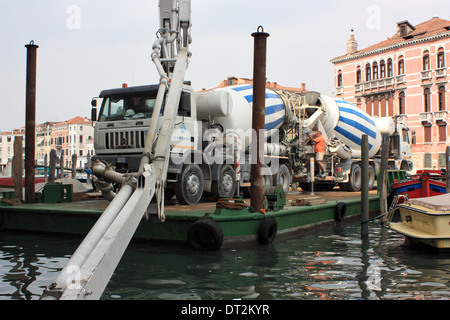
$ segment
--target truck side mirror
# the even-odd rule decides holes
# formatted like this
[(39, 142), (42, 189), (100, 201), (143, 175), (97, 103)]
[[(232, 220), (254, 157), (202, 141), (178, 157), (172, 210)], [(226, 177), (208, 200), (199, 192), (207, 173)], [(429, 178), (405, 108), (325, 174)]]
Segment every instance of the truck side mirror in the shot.
[(185, 116), (189, 117), (191, 114), (191, 96), (189, 93), (183, 92), (182, 93), (180, 98), (180, 102), (178, 111), (178, 115), (181, 116)]
[(412, 145), (416, 145), (416, 131), (412, 131)]
[(91, 102), (92, 109), (91, 110), (91, 118), (92, 122), (96, 122), (97, 120), (97, 101), (96, 99), (92, 99)]

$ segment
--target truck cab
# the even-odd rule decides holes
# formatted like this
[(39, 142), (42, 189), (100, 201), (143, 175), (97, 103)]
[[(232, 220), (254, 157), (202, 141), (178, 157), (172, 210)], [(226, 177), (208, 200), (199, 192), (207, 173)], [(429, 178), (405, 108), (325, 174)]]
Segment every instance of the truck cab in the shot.
[[(92, 159), (104, 161), (114, 166), (119, 173), (138, 172), (140, 162), (155, 104), (159, 85), (149, 85), (136, 87), (126, 87), (101, 91), (99, 98), (103, 100), (97, 117), (95, 98), (93, 105), (93, 120), (97, 121), (94, 133), (94, 142), (95, 154)], [(174, 132), (172, 138), (171, 153), (179, 154), (193, 149), (198, 137), (195, 117), (196, 113), (193, 88), (184, 84)], [(160, 116), (161, 122), (164, 110), (164, 101)]]

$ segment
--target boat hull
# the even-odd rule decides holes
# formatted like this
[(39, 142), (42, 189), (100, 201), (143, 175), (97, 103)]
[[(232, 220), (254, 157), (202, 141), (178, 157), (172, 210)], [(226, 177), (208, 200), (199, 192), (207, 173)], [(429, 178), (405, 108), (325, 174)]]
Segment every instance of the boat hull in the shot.
[[(450, 210), (447, 208), (450, 203), (450, 194), (445, 195), (425, 198), (414, 199), (410, 199), (407, 203), (398, 205), (402, 222), (389, 224), (391, 229), (406, 236), (406, 237), (434, 247), (440, 249), (446, 249), (450, 248)], [(439, 205), (439, 202), (444, 202), (444, 205)]]

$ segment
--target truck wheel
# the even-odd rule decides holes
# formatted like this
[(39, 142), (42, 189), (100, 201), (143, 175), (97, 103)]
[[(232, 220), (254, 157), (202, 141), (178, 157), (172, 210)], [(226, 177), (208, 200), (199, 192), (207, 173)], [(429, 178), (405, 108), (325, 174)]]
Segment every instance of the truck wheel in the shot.
[(176, 182), (175, 192), (177, 200), (182, 204), (192, 205), (198, 203), (203, 195), (204, 185), (204, 180), (202, 171), (200, 167), (195, 164), (190, 165), (185, 165), (180, 175), (177, 184)]
[(347, 191), (352, 192), (357, 192), (361, 190), (361, 167), (357, 164), (353, 164), (351, 170), (348, 183), (347, 184)]
[(236, 184), (235, 171), (231, 165), (223, 165), (220, 170), (219, 177), (219, 181), (212, 181), (211, 192), (213, 197), (217, 202), (221, 198), (232, 198), (235, 194), (236, 188)]
[(289, 170), (286, 165), (281, 165), (280, 164), (279, 169), (276, 175), (276, 185), (282, 185), (284, 192), (287, 193), (289, 192), (291, 181), (291, 176)]

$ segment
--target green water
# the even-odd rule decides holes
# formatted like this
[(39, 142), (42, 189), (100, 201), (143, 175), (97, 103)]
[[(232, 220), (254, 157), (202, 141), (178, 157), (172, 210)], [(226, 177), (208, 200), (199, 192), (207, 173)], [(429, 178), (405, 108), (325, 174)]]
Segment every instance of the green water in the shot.
[[(450, 299), (450, 254), (405, 246), (403, 237), (381, 226), (376, 222), (371, 223), (369, 241), (361, 241), (359, 223), (348, 222), (341, 226), (322, 227), (314, 230), (305, 231), (300, 235), (286, 239), (278, 239), (270, 246), (253, 246), (230, 249), (223, 249), (219, 252), (196, 252), (183, 245), (174, 246), (139, 242), (134, 242), (130, 245), (101, 299), (110, 300), (272, 300), (445, 300)], [(1, 231), (0, 236), (0, 300), (38, 300), (46, 286), (52, 283), (80, 242), (80, 238), (6, 232)]]

